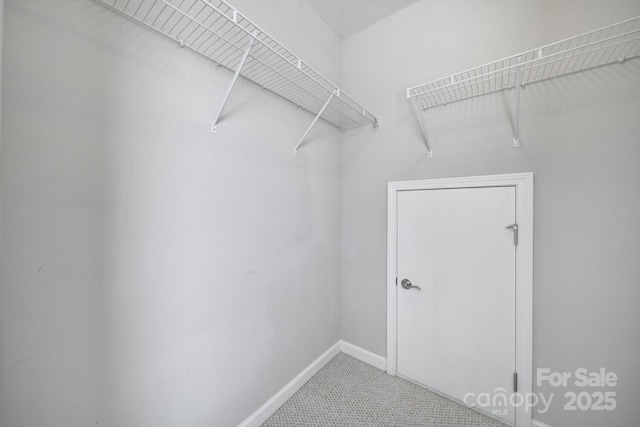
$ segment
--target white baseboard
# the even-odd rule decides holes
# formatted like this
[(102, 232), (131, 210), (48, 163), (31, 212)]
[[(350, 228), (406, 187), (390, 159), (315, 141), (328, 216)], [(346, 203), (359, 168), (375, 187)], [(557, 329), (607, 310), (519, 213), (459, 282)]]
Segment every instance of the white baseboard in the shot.
[(544, 423), (535, 419), (533, 419), (532, 422), (532, 427), (551, 427), (551, 426)]
[(329, 362), (334, 357), (341, 351), (341, 342), (339, 341), (331, 347), (309, 365), (299, 374), (252, 414), (241, 423), (240, 422), (239, 427), (257, 427), (264, 423), (278, 409), (302, 387), (306, 382)]
[[(341, 351), (353, 357), (382, 370), (386, 370), (386, 358), (382, 357), (362, 348), (342, 340), (340, 340), (332, 346), (309, 365), (299, 374), (252, 414), (241, 423), (240, 422), (239, 427), (257, 427), (261, 425), (304, 385), (307, 381), (321, 369), (334, 357)], [(545, 427), (543, 424), (537, 427)]]
[(386, 358), (371, 352), (353, 344), (347, 342), (343, 340), (339, 340), (341, 351), (351, 356), (377, 368), (386, 371)]

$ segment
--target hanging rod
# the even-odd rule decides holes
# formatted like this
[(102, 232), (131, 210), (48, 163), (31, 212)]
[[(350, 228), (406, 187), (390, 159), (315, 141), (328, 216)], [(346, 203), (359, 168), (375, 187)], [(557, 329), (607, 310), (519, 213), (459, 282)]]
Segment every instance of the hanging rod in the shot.
[(640, 16), (524, 52), (407, 89), (406, 98), (415, 100), (417, 107), (422, 110), (490, 93), (516, 88), (516, 105), (514, 129), (514, 146), (519, 146), (519, 108), (521, 88), (528, 84), (544, 81), (640, 57)]
[(309, 112), (341, 129), (354, 127), (369, 123), (378, 126), (379, 119), (281, 44), (224, 0), (94, 0), (121, 15), (172, 40), (181, 46), (209, 59), (233, 72), (234, 76), (219, 113), (212, 123), (212, 132), (216, 132), (226, 103), (238, 76), (242, 76), (269, 91), (291, 102), (299, 108)]

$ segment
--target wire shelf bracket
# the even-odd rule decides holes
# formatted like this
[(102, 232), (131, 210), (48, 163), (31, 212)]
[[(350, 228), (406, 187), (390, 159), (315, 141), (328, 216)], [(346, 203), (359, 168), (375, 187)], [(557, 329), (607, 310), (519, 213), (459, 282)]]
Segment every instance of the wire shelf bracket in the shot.
[(407, 89), (405, 94), (409, 100), (414, 99), (420, 113), (421, 126), (426, 139), (424, 114), (427, 109), (486, 94), (515, 88), (515, 101), (513, 125), (513, 145), (518, 148), (521, 144), (520, 135), (520, 103), (522, 89), (527, 85), (627, 61), (640, 57), (640, 16), (639, 16), (550, 44), (505, 58)]
[[(334, 94), (331, 94), (320, 110), (306, 130), (295, 147), (294, 150), (294, 155), (297, 155), (298, 150), (300, 146), (308, 134), (329, 104), (333, 98)], [(335, 94), (338, 95), (339, 97), (339, 92)]]
[(211, 132), (216, 134), (217, 132), (218, 123), (223, 112), (227, 102), (229, 99), (238, 78), (245, 64), (251, 50), (254, 44), (257, 34), (257, 30), (253, 31), (253, 36), (250, 40), (247, 46), (244, 54), (235, 72), (231, 82), (226, 93), (223, 101), (218, 113), (212, 123)]
[[(522, 87), (522, 65), (520, 65), (517, 68), (515, 88), (516, 92), (516, 99), (514, 117), (514, 130), (513, 147), (520, 147), (519, 132), (520, 110), (520, 102)], [(522, 61), (522, 56), (517, 56), (516, 60), (519, 65)]]
[(341, 129), (348, 129), (367, 124), (377, 127), (380, 123), (379, 119), (264, 31), (257, 25), (224, 0), (93, 0), (105, 7), (203, 57), (233, 72), (233, 77), (217, 114), (211, 124), (211, 133), (217, 133), (221, 116), (239, 77), (243, 77), (315, 116), (314, 120), (296, 147), (296, 151), (314, 124), (321, 119)]
[(427, 155), (430, 159), (433, 155), (432, 150), (427, 136), (426, 129), (426, 119), (425, 117), (426, 111), (418, 107), (418, 113), (420, 117), (420, 121), (421, 129), (426, 147), (427, 149)]

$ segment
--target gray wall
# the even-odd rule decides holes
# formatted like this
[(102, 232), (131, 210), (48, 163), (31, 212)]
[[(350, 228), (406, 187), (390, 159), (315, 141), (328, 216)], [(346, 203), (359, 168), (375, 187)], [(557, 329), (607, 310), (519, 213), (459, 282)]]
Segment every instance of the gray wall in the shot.
[[(243, 80), (239, 82), (216, 136), (209, 134), (210, 121), (233, 75), (87, 0), (23, 1), (6, 1), (2, 111), (2, 254), (0, 292), (0, 426), (236, 426), (339, 338), (339, 131), (320, 122), (295, 158), (291, 151), (313, 116)], [(302, 0), (247, 1), (236, 1), (238, 8), (256, 21), (330, 78), (340, 79), (340, 42)]]
[(522, 95), (521, 124), (521, 148), (512, 147), (511, 111), (514, 92), (485, 96), (427, 111), (427, 130), (435, 156), (427, 159), (414, 106), (405, 99), (403, 89), (640, 14), (640, 3), (634, 0), (596, 1), (424, 0), (343, 41), (343, 84), (361, 102), (382, 117), (382, 127), (372, 132), (354, 131), (344, 133), (342, 159), (342, 239), (341, 338), (384, 356), (386, 349), (386, 185), (388, 181), (532, 171), (535, 175), (534, 367), (569, 372), (581, 367), (593, 370), (603, 367), (618, 374), (617, 409), (613, 412), (563, 412), (566, 389), (536, 388), (535, 392), (556, 393), (551, 411), (534, 417), (555, 427), (636, 425), (639, 418), (640, 372), (637, 359), (640, 352), (640, 263), (640, 191), (640, 144), (640, 60), (526, 87)]

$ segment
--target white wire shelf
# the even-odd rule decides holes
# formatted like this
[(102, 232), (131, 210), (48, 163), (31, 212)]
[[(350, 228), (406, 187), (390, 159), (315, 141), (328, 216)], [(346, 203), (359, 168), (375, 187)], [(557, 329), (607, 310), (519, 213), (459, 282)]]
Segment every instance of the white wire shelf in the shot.
[[(631, 19), (521, 53), (407, 89), (407, 98), (416, 100), (420, 108), (425, 109), (472, 97), (534, 83), (640, 57), (640, 16)], [(517, 85), (518, 78), (522, 79), (521, 84)]]
[[(369, 123), (378, 125), (378, 119), (327, 79), (291, 52), (225, 1), (220, 0), (95, 0), (120, 14), (156, 32), (236, 73), (227, 95), (227, 99), (239, 74), (294, 104), (299, 108), (306, 110), (341, 129), (353, 127)], [(219, 117), (214, 120), (214, 129), (218, 122)]]
[(420, 118), (420, 122), (427, 150), (428, 157), (432, 157), (432, 150), (426, 135), (426, 126), (425, 111), (430, 108), (473, 97), (509, 89), (516, 88), (514, 120), (513, 126), (514, 130), (513, 146), (520, 147), (519, 126), (521, 89), (526, 85), (572, 74), (640, 57), (640, 16), (631, 19), (521, 53), (407, 89), (406, 98), (415, 100)]

